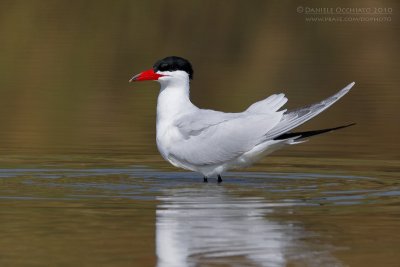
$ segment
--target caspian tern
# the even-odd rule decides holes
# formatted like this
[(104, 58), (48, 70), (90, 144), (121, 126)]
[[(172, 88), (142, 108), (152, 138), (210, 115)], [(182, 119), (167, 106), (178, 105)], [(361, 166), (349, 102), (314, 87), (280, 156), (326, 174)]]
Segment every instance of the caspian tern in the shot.
[(189, 96), (190, 82), (193, 78), (193, 70), (189, 61), (181, 57), (169, 56), (156, 62), (152, 69), (144, 71), (130, 79), (130, 82), (153, 80), (158, 81), (161, 86), (157, 103), (156, 138), (157, 146), (163, 158), (176, 167), (202, 173), (206, 183), (208, 177), (216, 175), (218, 178), (218, 182), (222, 182), (221, 174), (228, 170), (249, 166), (270, 153), (286, 146), (303, 142), (305, 138), (354, 125), (354, 123), (338, 127), (326, 129), (302, 132), (289, 132), (294, 128), (306, 122), (332, 105), (347, 93), (355, 83), (351, 83), (334, 95), (320, 102), (301, 108), (293, 110), (279, 110), (288, 100), (284, 94), (274, 94), (263, 100), (254, 103), (244, 111), (239, 113), (226, 113), (212, 110), (200, 109), (191, 102)]

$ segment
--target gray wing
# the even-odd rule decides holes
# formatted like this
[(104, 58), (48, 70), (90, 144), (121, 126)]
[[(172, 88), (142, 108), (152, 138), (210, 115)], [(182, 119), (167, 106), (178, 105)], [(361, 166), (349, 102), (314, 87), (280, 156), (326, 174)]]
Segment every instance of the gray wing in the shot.
[(289, 111), (284, 114), (280, 122), (266, 134), (266, 139), (272, 139), (277, 136), (281, 135), (302, 124), (319, 114), (332, 105), (342, 97), (349, 92), (355, 83), (353, 82), (344, 88), (334, 95), (320, 102), (313, 104), (309, 106)]
[(193, 113), (187, 114), (176, 120), (176, 127), (183, 139), (171, 146), (169, 150), (170, 156), (188, 164), (202, 165), (217, 164), (225, 162), (237, 157), (245, 152), (249, 151), (257, 145), (289, 131), (309, 120), (323, 111), (333, 104), (347, 93), (354, 84), (354, 81), (336, 94), (318, 103), (303, 108), (290, 111), (276, 111), (288, 101), (283, 94), (272, 95), (268, 98), (253, 104), (245, 111), (241, 113), (225, 113), (209, 110), (198, 110)]
[(183, 138), (178, 142), (169, 148), (169, 156), (173, 157), (181, 162), (185, 162), (189, 164), (202, 165), (219, 164), (230, 160), (248, 151), (263, 140), (266, 132), (273, 128), (282, 118), (283, 112), (274, 112), (263, 114), (254, 114), (246, 112), (238, 113), (225, 113), (209, 110), (198, 110), (196, 113), (188, 114), (177, 120), (176, 126)]
[(228, 113), (220, 112), (212, 110), (204, 110), (200, 109), (195, 112), (185, 115), (178, 119), (175, 123), (181, 133), (185, 139), (189, 139), (195, 136), (199, 135), (204, 131), (212, 127), (230, 120), (235, 119), (241, 116), (241, 113)]

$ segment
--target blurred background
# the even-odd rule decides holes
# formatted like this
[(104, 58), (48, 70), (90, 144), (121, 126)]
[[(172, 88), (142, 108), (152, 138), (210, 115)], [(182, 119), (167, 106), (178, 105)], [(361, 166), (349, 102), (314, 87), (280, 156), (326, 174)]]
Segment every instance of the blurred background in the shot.
[[(62, 0), (0, 0), (0, 266), (7, 266), (199, 266), (399, 266), (400, 127), (399, 118), (400, 88), (399, 1), (336, 1), (192, 0), (113, 1), (93, 0), (70, 1)], [(156, 82), (128, 83), (132, 75), (151, 68), (156, 60), (173, 55), (190, 59), (194, 69), (194, 79), (191, 83), (191, 98), (198, 107), (232, 112), (242, 111), (254, 102), (283, 91), (290, 100), (284, 108), (295, 108), (317, 102), (337, 92), (352, 81), (357, 82), (351, 92), (329, 109), (297, 130), (311, 130), (332, 127), (357, 122), (356, 126), (316, 137), (306, 143), (276, 152), (249, 169), (227, 173), (220, 187), (213, 178), (205, 185), (200, 174), (178, 170), (162, 159), (156, 148), (155, 135), (156, 106), (159, 86)]]
[(346, 22), (309, 22), (306, 7), (326, 7), (318, 1), (292, 2), (260, 1), (177, 1), (67, 1), (59, 0), (13, 1), (1, 0), (0, 5), (0, 126), (0, 154), (8, 158), (13, 155), (69, 155), (86, 154), (127, 156), (132, 161), (145, 159), (160, 161), (155, 143), (155, 110), (159, 85), (154, 82), (129, 84), (128, 80), (134, 74), (151, 67), (156, 60), (173, 54), (190, 59), (195, 71), (191, 94), (193, 102), (199, 107), (234, 112), (241, 111), (254, 102), (275, 93), (284, 92), (289, 99), (287, 108), (294, 108), (318, 101), (334, 93), (352, 81), (357, 82), (351, 93), (323, 114), (305, 125), (300, 129), (316, 129), (356, 122), (358, 126), (317, 138), (306, 144), (281, 151), (276, 155), (317, 156), (324, 153), (332, 157), (374, 158), (387, 159), (398, 158), (400, 126), (398, 114), (400, 76), (398, 3), (394, 1), (332, 1), (328, 6), (381, 7), (391, 8), (390, 13), (375, 17), (390, 17), (390, 21)]

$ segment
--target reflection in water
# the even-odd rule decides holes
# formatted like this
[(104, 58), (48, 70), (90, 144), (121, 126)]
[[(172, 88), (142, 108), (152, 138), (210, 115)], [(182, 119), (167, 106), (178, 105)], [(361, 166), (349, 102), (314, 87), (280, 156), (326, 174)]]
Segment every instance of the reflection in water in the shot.
[(268, 219), (268, 214), (272, 213), (277, 206), (293, 206), (293, 203), (268, 203), (261, 197), (236, 197), (229, 195), (226, 189), (222, 187), (211, 188), (206, 185), (204, 188), (167, 190), (165, 197), (158, 198), (163, 203), (158, 206), (156, 214), (156, 250), (158, 258), (158, 267), (189, 266), (228, 264), (232, 266), (285, 266), (290, 263), (303, 264), (310, 266), (341, 266), (340, 262), (329, 254), (333, 247), (321, 246), (315, 248), (300, 239), (312, 235), (301, 228), (292, 224), (279, 222)]
[[(0, 216), (1, 220), (0, 237), (0, 266), (138, 266), (155, 266), (158, 254), (158, 267), (213, 266), (342, 266), (398, 266), (399, 230), (399, 178), (391, 172), (373, 171), (374, 165), (369, 166), (363, 165), (363, 170), (370, 168), (369, 176), (354, 176), (348, 170), (344, 175), (326, 174), (323, 170), (314, 168), (315, 173), (301, 173), (312, 169), (300, 165), (297, 170), (289, 173), (243, 172), (227, 173), (225, 183), (218, 187), (215, 180), (206, 185), (201, 182), (202, 177), (186, 172), (171, 172), (139, 166), (123, 166), (116, 168), (101, 166), (84, 167), (70, 163), (49, 167), (50, 161), (39, 168), (13, 168), (0, 170)], [(382, 169), (389, 170), (391, 165), (376, 165)], [(349, 165), (355, 162), (340, 161)]]

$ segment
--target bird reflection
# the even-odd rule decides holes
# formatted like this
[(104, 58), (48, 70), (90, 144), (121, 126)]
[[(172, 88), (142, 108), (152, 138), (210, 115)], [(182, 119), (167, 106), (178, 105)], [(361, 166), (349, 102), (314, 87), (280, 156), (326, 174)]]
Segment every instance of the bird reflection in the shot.
[(162, 202), (157, 208), (156, 219), (156, 251), (158, 259), (158, 267), (223, 265), (224, 266), (285, 266), (289, 263), (300, 263), (309, 266), (319, 266), (323, 265), (336, 266), (341, 266), (340, 262), (330, 255), (330, 249), (324, 248), (312, 249), (299, 239), (310, 234), (300, 227), (285, 223), (269, 220), (268, 216), (279, 206), (290, 206), (290, 203), (267, 203), (262, 197), (237, 197), (230, 195), (224, 187), (206, 187), (191, 189), (175, 189), (164, 192), (166, 196), (157, 198)]

